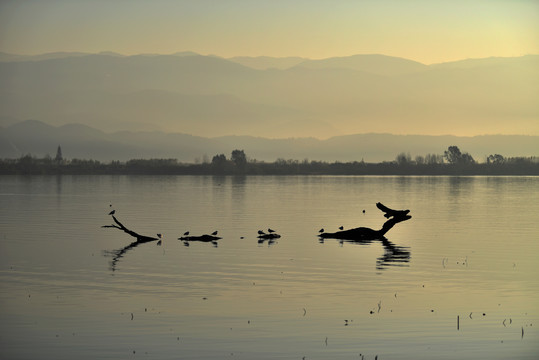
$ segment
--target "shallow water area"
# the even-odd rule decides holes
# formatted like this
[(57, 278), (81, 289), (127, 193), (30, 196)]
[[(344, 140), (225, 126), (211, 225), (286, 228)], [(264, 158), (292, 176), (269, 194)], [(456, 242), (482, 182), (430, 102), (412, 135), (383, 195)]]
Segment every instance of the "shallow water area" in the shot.
[[(162, 176), (1, 176), (0, 181), (0, 357), (12, 359), (131, 359), (135, 358), (186, 359), (347, 359), (351, 358), (380, 359), (536, 359), (539, 353), (539, 262), (536, 255), (539, 249), (539, 177), (484, 177), (266, 176), (262, 177)], [(328, 239), (320, 241), (318, 231), (322, 228), (330, 232), (362, 226), (379, 230), (386, 219), (375, 206), (378, 201), (394, 209), (410, 209), (411, 219), (397, 224), (386, 235), (389, 245), (377, 240), (358, 243)], [(128, 249), (116, 256), (135, 239), (119, 229), (100, 227), (114, 224), (110, 210), (127, 228), (148, 236), (163, 234), (161, 247), (154, 240)], [(220, 239), (216, 244), (178, 240), (188, 230), (193, 236), (217, 232)], [(282, 237), (272, 242), (258, 242), (257, 230), (275, 229)]]

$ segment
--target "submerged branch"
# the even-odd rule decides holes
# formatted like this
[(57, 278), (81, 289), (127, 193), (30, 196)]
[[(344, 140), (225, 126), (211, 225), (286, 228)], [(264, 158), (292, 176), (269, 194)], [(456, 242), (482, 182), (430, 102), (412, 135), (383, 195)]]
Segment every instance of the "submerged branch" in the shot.
[(111, 215), (114, 221), (117, 225), (111, 224), (113, 225), (105, 225), (101, 227), (104, 228), (115, 228), (123, 231), (135, 238), (137, 239), (137, 242), (146, 242), (158, 240), (158, 238), (142, 235), (139, 234), (127, 228), (113, 215)]
[(102, 226), (102, 228), (113, 228), (118, 229), (128, 234), (137, 240), (128, 245), (122, 248), (115, 250), (109, 251), (105, 251), (104, 254), (112, 257), (110, 264), (112, 272), (116, 270), (116, 266), (119, 260), (124, 256), (126, 252), (144, 243), (159, 240), (159, 239), (154, 237), (142, 235), (125, 227), (114, 215), (111, 215), (113, 219), (116, 224)]

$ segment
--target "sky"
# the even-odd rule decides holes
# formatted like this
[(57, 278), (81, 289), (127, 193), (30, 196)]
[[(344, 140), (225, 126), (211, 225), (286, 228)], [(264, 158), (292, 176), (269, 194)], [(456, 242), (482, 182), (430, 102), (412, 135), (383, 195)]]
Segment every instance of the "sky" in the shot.
[(0, 52), (29, 55), (61, 51), (97, 52), (112, 51), (128, 55), (144, 53), (168, 54), (183, 51), (193, 51), (204, 55), (211, 54), (224, 57), (243, 56), (272, 56), (276, 57), (297, 56), (316, 59), (357, 54), (382, 54), (406, 58), (428, 64), (471, 58), (520, 56), (528, 54), (539, 54), (539, 0), (477, 0), (471, 1), (447, 0), (382, 0), (374, 1), (314, 0), (274, 1), (252, 0), (198, 0), (194, 1), (148, 0), (0, 0)]

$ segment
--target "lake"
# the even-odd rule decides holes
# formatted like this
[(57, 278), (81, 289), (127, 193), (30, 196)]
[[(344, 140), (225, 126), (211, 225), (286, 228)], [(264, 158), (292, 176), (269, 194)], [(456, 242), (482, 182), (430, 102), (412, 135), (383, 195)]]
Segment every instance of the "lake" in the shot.
[[(206, 176), (1, 176), (0, 181), (0, 359), (376, 359), (538, 359), (539, 350), (539, 177), (472, 177), (278, 176), (218, 177)], [(317, 237), (321, 227), (330, 232), (362, 226), (379, 230), (386, 219), (375, 203), (380, 202), (393, 209), (409, 209), (412, 219), (396, 224), (386, 235), (387, 241), (348, 242)], [(130, 230), (149, 236), (163, 235), (161, 247), (155, 241), (124, 249), (135, 239), (119, 229), (101, 227), (114, 224), (110, 211), (116, 209), (116, 218)], [(217, 232), (221, 239), (214, 243), (177, 240), (188, 230), (192, 236)], [(272, 228), (282, 237), (273, 241), (258, 242), (257, 231)]]

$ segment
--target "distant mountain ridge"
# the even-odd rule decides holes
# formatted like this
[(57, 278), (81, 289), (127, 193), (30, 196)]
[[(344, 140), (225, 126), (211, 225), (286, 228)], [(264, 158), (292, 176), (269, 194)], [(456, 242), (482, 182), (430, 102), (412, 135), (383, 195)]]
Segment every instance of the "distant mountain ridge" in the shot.
[(123, 161), (136, 158), (175, 158), (183, 162), (210, 160), (214, 155), (224, 153), (228, 158), (233, 149), (243, 149), (249, 158), (265, 161), (274, 161), (279, 158), (299, 160), (342, 161), (360, 161), (373, 162), (392, 161), (401, 152), (410, 153), (413, 158), (417, 155), (440, 154), (449, 146), (456, 145), (463, 151), (471, 153), (477, 161), (483, 161), (488, 155), (497, 153), (507, 157), (520, 156), (539, 156), (539, 136), (511, 135), (487, 135), (471, 137), (379, 134), (359, 134), (333, 137), (326, 140), (308, 138), (271, 139), (247, 136), (225, 136), (209, 138), (176, 133), (166, 133), (153, 131), (145, 132), (135, 132), (125, 131), (108, 133), (80, 124), (69, 124), (57, 127), (35, 120), (29, 120), (6, 127), (0, 128), (0, 158), (17, 158), (28, 153), (37, 156), (54, 155), (58, 145), (62, 146), (63, 153), (66, 158), (80, 158), (104, 161), (119, 160)]
[(56, 53), (31, 56), (0, 54), (0, 125), (6, 125), (29, 119), (39, 119), (51, 124), (81, 123), (108, 131), (149, 129), (209, 137), (220, 135), (245, 135), (275, 138), (298, 137), (327, 138), (338, 135), (373, 132), (440, 134), (446, 133), (465, 134), (502, 133), (539, 134), (539, 55), (530, 55), (513, 58), (474, 59), (435, 65), (425, 65), (411, 60), (375, 54), (313, 60), (297, 58), (241, 57), (228, 59), (185, 52), (167, 55), (145, 54), (128, 56), (107, 52), (96, 54), (72, 53)]

